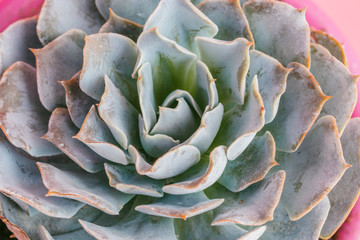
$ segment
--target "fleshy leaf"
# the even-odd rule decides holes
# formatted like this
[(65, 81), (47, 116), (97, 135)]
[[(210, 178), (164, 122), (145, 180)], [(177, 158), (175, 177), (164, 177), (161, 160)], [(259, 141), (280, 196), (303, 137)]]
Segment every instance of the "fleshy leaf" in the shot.
[(18, 61), (22, 61), (27, 63), (35, 67), (35, 59), (29, 48), (38, 48), (42, 47), (36, 34), (36, 30), (37, 18), (33, 17), (18, 21), (8, 27), (5, 31), (0, 34), (0, 77), (4, 71), (14, 63)]
[(90, 205), (103, 211), (108, 214), (115, 215), (119, 214), (119, 213), (122, 208), (134, 195), (125, 194), (120, 192), (106, 184), (107, 180), (106, 175), (102, 172), (94, 174), (95, 173), (86, 173), (80, 169), (78, 170), (72, 166), (68, 166), (69, 170), (58, 168), (48, 164), (42, 163), (37, 163), (40, 170), (43, 182), (46, 187), (49, 191), (45, 196), (52, 196), (70, 198)]
[(182, 195), (166, 195), (158, 200), (150, 204), (143, 205), (139, 205), (134, 209), (143, 213), (156, 216), (172, 218), (181, 218), (185, 220), (188, 218), (198, 215), (216, 208), (224, 202), (224, 199), (213, 199), (209, 200), (203, 192), (190, 194)]
[(207, 188), (213, 184), (219, 179), (223, 172), (225, 168), (227, 163), (226, 152), (226, 147), (220, 146), (211, 151), (209, 158), (209, 163), (205, 171), (203, 171), (198, 166), (197, 170), (198, 174), (185, 179), (183, 181), (167, 185), (166, 185), (161, 189), (166, 193), (177, 195), (186, 194), (199, 192)]
[(117, 33), (123, 35), (131, 39), (135, 42), (136, 42), (139, 36), (143, 30), (143, 26), (127, 19), (120, 17), (110, 9), (110, 16), (108, 20), (101, 28), (99, 32), (102, 33), (110, 33), (108, 32)]
[(357, 98), (357, 90), (356, 83), (359, 76), (353, 76), (347, 67), (330, 54), (325, 48), (318, 44), (311, 44), (311, 66), (310, 70), (326, 95), (333, 96), (324, 106), (321, 111), (320, 116), (330, 115), (334, 116), (337, 122), (339, 132), (341, 135), (354, 110)]
[(60, 234), (54, 235), (56, 234), (50, 235), (50, 234), (45, 227), (41, 226), (38, 229), (38, 234), (40, 238), (40, 240), (59, 240), (74, 239), (89, 240), (93, 240), (95, 239), (84, 230), (83, 229), (77, 230), (71, 232)]
[(104, 240), (125, 239), (137, 239), (150, 240), (154, 239), (161, 240), (176, 240), (175, 232), (174, 230), (173, 219), (168, 218), (156, 217), (149, 215), (133, 211), (124, 218), (114, 225), (109, 227), (105, 227), (94, 224), (83, 220), (79, 220), (81, 224), (86, 231), (93, 236), (98, 239)]
[(161, 34), (193, 52), (196, 52), (196, 46), (194, 40), (196, 36), (212, 37), (215, 36), (218, 30), (217, 26), (188, 0), (162, 0), (144, 25), (144, 30), (152, 29), (156, 27)]
[(326, 196), (315, 208), (299, 220), (295, 221), (290, 220), (288, 216), (287, 212), (284, 206), (280, 203), (277, 208), (274, 215), (274, 220), (266, 224), (267, 229), (261, 239), (268, 240), (305, 240), (318, 240), (320, 233), (322, 227), (328, 214), (330, 208), (330, 204), (328, 199)]
[(130, 145), (128, 150), (130, 155), (132, 159), (135, 164), (137, 172), (141, 175), (146, 175), (154, 179), (163, 179), (172, 177), (178, 175), (182, 173), (197, 163), (200, 159), (200, 154), (199, 150), (195, 147), (191, 145), (186, 145), (175, 147), (171, 150), (159, 158), (151, 165), (144, 158), (134, 147)]
[(178, 102), (175, 108), (172, 108), (159, 106), (159, 117), (158, 121), (153, 128), (150, 133), (151, 135), (158, 134), (162, 134), (167, 135), (173, 138), (182, 142), (186, 140), (196, 129), (199, 123), (199, 118), (197, 114), (191, 108), (187, 102), (184, 98), (180, 98), (176, 100)]
[(205, 193), (212, 198), (222, 196), (225, 200), (221, 206), (214, 210), (214, 218), (212, 225), (218, 225), (239, 224), (249, 226), (259, 226), (273, 219), (273, 214), (279, 202), (282, 191), (285, 178), (285, 171), (279, 171), (274, 174), (255, 184), (238, 193), (233, 193), (218, 185), (217, 187), (211, 188)]
[(68, 110), (64, 108), (56, 108), (53, 112), (49, 121), (49, 129), (47, 133), (42, 138), (46, 139), (52, 143), (75, 162), (77, 164), (84, 169), (89, 172), (98, 172), (104, 169), (104, 163), (106, 160), (96, 154), (85, 145), (81, 142), (72, 137), (79, 131), (72, 122), (70, 118)]
[(259, 91), (262, 97), (264, 103), (265, 113), (265, 123), (271, 122), (275, 117), (277, 113), (280, 99), (281, 95), (285, 92), (286, 86), (286, 80), (288, 75), (291, 70), (284, 67), (275, 59), (265, 54), (255, 50), (250, 50), (250, 66), (249, 71), (247, 75), (247, 88), (251, 84), (251, 80), (257, 75), (259, 87)]
[(188, 91), (179, 90), (179, 89), (174, 91), (169, 94), (161, 105), (163, 107), (171, 108), (171, 106), (175, 105), (177, 100), (182, 98), (185, 100), (192, 110), (196, 112), (199, 117), (203, 116), (202, 115), (202, 112), (200, 108), (195, 100), (192, 96), (192, 95), (187, 92)]
[(122, 93), (113, 83), (109, 78), (109, 77), (105, 75), (105, 91), (101, 99), (98, 109), (100, 117), (102, 118), (109, 128), (112, 134), (122, 148), (126, 150), (130, 144), (137, 146), (139, 145), (138, 135), (139, 137), (137, 119), (138, 121), (138, 112), (132, 105), (125, 97)]
[(276, 143), (276, 147), (278, 151), (292, 152), (297, 150), (307, 133), (318, 117), (324, 103), (330, 98), (324, 95), (319, 85), (306, 67), (298, 63), (291, 63), (288, 67), (293, 69), (288, 76), (287, 81), (287, 89), (281, 98), (277, 115), (271, 123), (265, 126), (264, 130), (270, 131), (274, 137)]
[(258, 86), (257, 77), (255, 76), (252, 83), (250, 88), (247, 93), (245, 97), (245, 102), (243, 106), (237, 105), (232, 108), (232, 109), (225, 113), (223, 119), (220, 130), (221, 134), (219, 134), (215, 140), (216, 145), (224, 145), (229, 146), (227, 152), (227, 157), (229, 160), (233, 160), (237, 158), (246, 148), (254, 138), (256, 134), (264, 125), (265, 118), (263, 103), (261, 96), (258, 90)]
[(202, 2), (198, 7), (200, 11), (201, 11), (208, 17), (218, 26), (219, 30), (214, 38), (227, 41), (231, 41), (237, 38), (242, 37), (247, 39), (251, 42), (254, 42), (253, 38), (248, 22), (244, 13), (240, 5), (239, 0), (208, 0)]
[(137, 44), (140, 50), (141, 54), (136, 65), (133, 77), (137, 71), (144, 63), (149, 62), (151, 66), (153, 79), (154, 93), (155, 98), (158, 103), (162, 103), (169, 93), (177, 89), (180, 89), (188, 91), (192, 94), (192, 89), (196, 83), (196, 62), (197, 56), (191, 52), (163, 36), (155, 28), (144, 31), (141, 35), (140, 34)]
[(82, 0), (46, 0), (41, 9), (37, 26), (37, 30), (40, 41), (45, 45), (64, 33), (71, 29), (80, 29), (84, 31), (88, 34), (92, 34), (98, 32), (104, 21), (97, 10), (94, 1)]
[(50, 115), (43, 107), (40, 103), (36, 86), (36, 70), (28, 64), (21, 62), (16, 62), (4, 73), (0, 83), (0, 122), (1, 128), (14, 146), (21, 148), (31, 155), (36, 157), (56, 155), (62, 153), (51, 144), (46, 140), (39, 138), (46, 133), (48, 120)]
[(80, 88), (79, 84), (80, 72), (78, 72), (69, 80), (60, 82), (63, 86), (65, 90), (66, 105), (69, 111), (70, 116), (75, 125), (79, 128), (81, 128), (85, 118), (90, 109), (92, 105), (97, 103), (97, 101), (85, 94)]
[(211, 239), (232, 240), (236, 239), (241, 240), (257, 240), (257, 236), (261, 235), (264, 231), (266, 227), (261, 227), (253, 230), (251, 235), (245, 230), (235, 225), (219, 226), (211, 226), (212, 216), (212, 212), (207, 212), (200, 215), (187, 219), (186, 221), (182, 220), (175, 220), (175, 228), (178, 235), (178, 240), (201, 239)]
[(218, 182), (228, 189), (233, 192), (238, 192), (243, 190), (250, 185), (263, 179), (271, 168), (277, 164), (275, 160), (275, 152), (276, 154), (275, 142), (272, 136), (268, 131), (263, 136), (255, 137), (254, 139), (241, 155), (234, 160), (228, 162), (223, 174)]
[(36, 159), (23, 152), (21, 152), (13, 146), (7, 141), (5, 136), (2, 135), (0, 141), (0, 155), (2, 156), (0, 160), (1, 165), (0, 174), (0, 191), (5, 194), (12, 196), (28, 204), (44, 214), (54, 217), (69, 218), (76, 214), (76, 212), (85, 204), (71, 200), (55, 197), (45, 197), (47, 190), (43, 183), (38, 169), (36, 166)]
[(40, 100), (43, 105), (47, 110), (51, 111), (60, 106), (65, 106), (65, 92), (63, 88), (59, 83), (59, 81), (65, 81), (71, 79), (82, 67), (83, 56), (84, 38), (86, 34), (82, 31), (78, 30), (69, 30), (69, 31), (60, 36), (50, 44), (41, 49), (34, 49), (32, 50), (36, 56), (37, 78), (38, 89)]
[(311, 29), (311, 36), (313, 41), (321, 45), (327, 49), (328, 49), (331, 54), (346, 66), (348, 66), (346, 57), (344, 49), (341, 43), (340, 43), (333, 37), (329, 34), (323, 31), (319, 30)]
[(280, 168), (285, 170), (287, 174), (284, 187), (283, 194), (281, 201), (289, 215), (290, 219), (294, 221), (299, 219), (309, 212), (313, 208), (327, 195), (340, 179), (349, 165), (345, 162), (342, 151), (341, 144), (338, 133), (335, 119), (331, 116), (325, 116), (317, 121), (306, 136), (303, 142), (297, 151), (293, 153), (278, 152), (277, 159)]
[(126, 165), (130, 161), (127, 157), (125, 153), (117, 144), (110, 131), (106, 125), (101, 119), (98, 115), (96, 108), (93, 106), (86, 117), (84, 123), (81, 128), (79, 132), (73, 137), (78, 140), (79, 140), (85, 144), (89, 147), (95, 152), (106, 159), (118, 163)]
[(246, 77), (249, 67), (249, 49), (252, 44), (247, 40), (243, 38), (239, 38), (231, 42), (201, 37), (197, 37), (195, 40), (199, 50), (201, 60), (208, 66), (210, 71), (216, 80), (217, 87), (220, 101), (224, 106), (226, 111), (230, 109), (235, 104), (244, 104)]
[(122, 192), (129, 194), (144, 195), (154, 197), (162, 197), (163, 195), (162, 189), (163, 183), (159, 181), (152, 179), (146, 176), (139, 175), (134, 167), (135, 166), (126, 166), (109, 164), (105, 163), (105, 170), (108, 177), (110, 186)]
[(140, 24), (144, 24), (150, 15), (154, 10), (158, 4), (160, 0), (95, 0), (95, 3), (99, 11), (104, 18), (107, 19), (111, 18), (111, 13), (109, 9), (111, 9), (119, 16), (125, 19), (128, 19), (132, 21), (136, 22)]
[(285, 66), (292, 62), (298, 62), (308, 67), (310, 66), (310, 28), (305, 18), (305, 10), (299, 10), (288, 4), (283, 2), (271, 0), (257, 0), (255, 1), (250, 1), (244, 4), (244, 11), (249, 22), (251, 31), (255, 40), (255, 45), (256, 49), (265, 53), (277, 59)]
[(344, 222), (350, 213), (351, 210), (355, 204), (360, 194), (360, 178), (359, 174), (360, 168), (360, 118), (351, 119), (346, 127), (342, 136), (341, 135), (341, 140), (344, 157), (347, 162), (353, 166), (346, 171), (344, 175), (331, 191), (328, 195), (331, 206), (330, 211), (323, 228), (321, 232), (321, 237), (324, 239), (329, 239), (340, 227)]
[(134, 106), (138, 106), (137, 102), (136, 81), (132, 79), (131, 75), (137, 60), (138, 54), (138, 50), (135, 43), (130, 39), (117, 33), (101, 33), (88, 36), (85, 37), (84, 58), (83, 66), (80, 78), (80, 88), (88, 95), (99, 101), (105, 89), (104, 76), (107, 75), (112, 80), (116, 87), (118, 87), (122, 93)]

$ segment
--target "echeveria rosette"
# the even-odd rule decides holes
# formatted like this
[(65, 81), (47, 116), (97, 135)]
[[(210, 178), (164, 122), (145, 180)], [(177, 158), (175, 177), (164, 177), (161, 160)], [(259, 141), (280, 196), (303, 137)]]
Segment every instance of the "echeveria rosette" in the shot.
[(359, 120), (349, 120), (356, 101), (356, 77), (349, 72), (341, 45), (329, 35), (313, 30), (311, 35), (303, 10), (298, 10), (285, 3), (271, 0), (212, 0), (198, 1), (178, 0), (80, 0), (46, 0), (39, 17), (22, 20), (12, 25), (0, 35), (0, 124), (3, 132), (0, 143), (1, 162), (0, 177), (0, 217), (19, 239), (222, 239), (307, 239), (330, 238), (345, 220), (360, 193), (359, 160)]

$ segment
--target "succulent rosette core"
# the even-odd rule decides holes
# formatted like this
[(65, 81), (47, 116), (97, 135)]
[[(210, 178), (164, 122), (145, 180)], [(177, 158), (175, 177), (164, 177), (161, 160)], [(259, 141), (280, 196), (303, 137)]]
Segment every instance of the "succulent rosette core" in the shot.
[(324, 32), (310, 29), (305, 19), (305, 10), (299, 10), (285, 3), (272, 0), (191, 0), (46, 0), (39, 16), (16, 22), (0, 34), (0, 124), (2, 131), (0, 141), (0, 218), (18, 239), (62, 240), (69, 239), (177, 239), (194, 240), (198, 239), (285, 240), (330, 238), (345, 220), (360, 194), (360, 165), (359, 154), (360, 119), (350, 119), (357, 99), (356, 77), (349, 72), (341, 44)]

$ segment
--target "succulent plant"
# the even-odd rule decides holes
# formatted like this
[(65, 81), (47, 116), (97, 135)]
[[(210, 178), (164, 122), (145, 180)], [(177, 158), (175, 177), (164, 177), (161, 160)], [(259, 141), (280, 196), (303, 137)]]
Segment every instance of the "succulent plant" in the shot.
[(359, 157), (360, 119), (350, 119), (357, 97), (356, 78), (348, 70), (342, 46), (327, 33), (310, 29), (305, 18), (305, 11), (296, 9), (285, 3), (272, 0), (160, 0), (46, 0), (38, 17), (21, 20), (8, 27), (0, 36), (0, 123), (2, 131), (0, 142), (0, 218), (18, 239), (62, 240), (67, 239), (243, 239), (290, 240), (329, 239), (345, 220), (360, 193), (360, 162)]

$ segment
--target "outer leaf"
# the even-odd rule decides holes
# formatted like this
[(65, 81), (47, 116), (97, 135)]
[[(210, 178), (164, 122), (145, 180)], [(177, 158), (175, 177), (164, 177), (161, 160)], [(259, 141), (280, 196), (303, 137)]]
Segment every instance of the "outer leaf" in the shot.
[(220, 101), (225, 107), (226, 112), (235, 104), (244, 104), (246, 74), (249, 68), (249, 49), (252, 44), (244, 38), (239, 38), (231, 42), (222, 41), (209, 38), (197, 37), (195, 40), (199, 49), (201, 60), (209, 67), (210, 71), (217, 80), (217, 87)]
[(177, 196), (171, 195), (166, 195), (158, 200), (150, 204), (143, 205), (139, 205), (134, 209), (143, 213), (158, 216), (172, 218), (181, 218), (185, 220), (188, 218), (198, 215), (211, 210), (217, 207), (223, 203), (224, 199), (215, 199), (209, 200), (203, 192), (202, 192)]
[(286, 86), (286, 80), (288, 75), (291, 70), (284, 67), (275, 59), (265, 54), (255, 50), (250, 50), (250, 66), (249, 71), (246, 78), (247, 88), (250, 86), (251, 82), (255, 75), (257, 75), (259, 87), (259, 91), (262, 97), (264, 103), (265, 113), (265, 123), (271, 122), (275, 117), (277, 113), (281, 95), (285, 92)]
[(258, 226), (272, 220), (275, 209), (279, 202), (285, 179), (285, 171), (279, 171), (274, 174), (266, 178), (260, 182), (252, 185), (245, 190), (238, 193), (233, 193), (219, 186), (216, 188), (210, 189), (206, 192), (210, 197), (223, 196), (225, 200), (224, 204), (214, 210), (214, 219), (211, 225), (224, 225), (236, 223), (236, 224)]
[(33, 17), (18, 21), (8, 27), (5, 31), (0, 34), (0, 77), (4, 71), (14, 63), (17, 61), (22, 61), (27, 63), (35, 67), (35, 59), (33, 55), (29, 50), (29, 48), (38, 48), (42, 47), (36, 34), (36, 30), (37, 18)]
[(186, 145), (175, 147), (167, 153), (162, 156), (155, 161), (153, 165), (150, 165), (144, 158), (137, 150), (137, 149), (130, 145), (128, 150), (131, 157), (135, 165), (137, 172), (141, 175), (146, 175), (154, 179), (163, 179), (172, 177), (178, 175), (182, 173), (197, 163), (200, 159), (200, 154), (199, 150), (195, 147), (190, 145)]
[(263, 136), (255, 137), (254, 139), (241, 155), (234, 160), (228, 162), (223, 174), (218, 182), (228, 189), (233, 192), (238, 192), (243, 190), (250, 185), (263, 179), (271, 168), (277, 164), (275, 160), (275, 155), (276, 151), (274, 139), (270, 133), (266, 132)]
[(264, 111), (263, 102), (260, 94), (258, 90), (258, 85), (256, 76), (253, 81), (249, 90), (245, 98), (245, 104), (241, 106), (237, 105), (225, 114), (221, 126), (220, 130), (221, 134), (215, 139), (215, 143), (224, 145), (229, 146), (227, 152), (227, 157), (229, 160), (233, 160), (237, 158), (246, 148), (254, 138), (256, 133), (263, 127), (265, 119), (264, 118)]
[(53, 112), (49, 121), (49, 130), (42, 138), (47, 140), (54, 144), (58, 148), (69, 157), (77, 164), (84, 169), (89, 172), (98, 172), (104, 169), (104, 165), (105, 159), (96, 154), (85, 145), (72, 137), (79, 131), (72, 122), (70, 118), (68, 110), (64, 108), (56, 108)]
[(109, 164), (106, 163), (105, 166), (106, 173), (109, 179), (109, 186), (113, 187), (122, 192), (129, 194), (144, 195), (154, 197), (162, 197), (163, 193), (161, 189), (164, 184), (160, 181), (155, 180), (145, 176), (139, 175), (136, 170), (133, 166), (125, 166)]
[(247, 39), (251, 42), (254, 42), (253, 38), (248, 22), (244, 13), (240, 5), (239, 0), (208, 0), (202, 2), (198, 6), (199, 10), (201, 11), (208, 17), (218, 26), (219, 30), (215, 37), (217, 39), (228, 41), (231, 41), (237, 38), (242, 37)]
[(125, 36), (131, 39), (135, 42), (136, 42), (139, 36), (143, 30), (143, 26), (127, 19), (120, 17), (114, 13), (112, 9), (108, 9), (110, 10), (110, 16), (108, 20), (101, 28), (99, 32), (102, 33), (107, 33), (111, 32), (120, 34)]
[(223, 172), (225, 168), (227, 163), (226, 152), (226, 147), (220, 146), (211, 151), (209, 158), (209, 163), (207, 169), (204, 171), (199, 170), (196, 175), (186, 179), (181, 182), (174, 183), (169, 185), (166, 185), (161, 189), (166, 193), (177, 195), (193, 193), (199, 192), (207, 188), (213, 184), (219, 179)]
[(118, 15), (123, 18), (136, 22), (140, 24), (144, 24), (150, 15), (154, 10), (160, 1), (158, 0), (104, 0), (95, 0), (95, 3), (98, 9), (102, 16), (106, 19), (111, 18), (111, 13), (109, 9), (111, 9)]
[(306, 214), (320, 202), (336, 184), (341, 178), (347, 168), (351, 166), (345, 162), (343, 156), (335, 119), (331, 116), (325, 116), (317, 121), (305, 138), (299, 149), (293, 153), (279, 153), (277, 157), (281, 169), (285, 170), (287, 174), (284, 189), (283, 197), (281, 201), (289, 214), (291, 220), (298, 220)]
[(0, 162), (2, 167), (0, 170), (0, 191), (5, 194), (17, 198), (33, 207), (44, 214), (54, 217), (69, 218), (75, 215), (76, 213), (84, 204), (72, 200), (53, 197), (45, 197), (47, 190), (43, 184), (38, 170), (36, 166), (36, 159), (23, 152), (21, 152), (9, 143), (4, 136), (1, 136), (0, 145), (0, 153), (1, 157)]
[(45, 45), (64, 33), (69, 30), (74, 28), (80, 29), (84, 31), (88, 34), (92, 34), (98, 32), (100, 28), (104, 21), (99, 14), (96, 9), (94, 1), (82, 0), (46, 0), (41, 9), (37, 26), (37, 30), (40, 41)]
[(43, 163), (37, 163), (40, 170), (43, 182), (46, 187), (49, 191), (46, 195), (47, 196), (65, 197), (83, 202), (101, 210), (108, 214), (114, 215), (118, 215), (118, 214), (122, 208), (134, 195), (127, 195), (115, 190), (106, 184), (107, 178), (103, 172), (94, 174), (80, 171), (69, 166), (73, 170), (66, 170), (61, 168), (57, 168), (51, 165)]
[(81, 128), (85, 118), (90, 109), (92, 105), (97, 103), (97, 101), (87, 95), (80, 89), (79, 84), (80, 72), (78, 72), (69, 80), (60, 82), (63, 86), (65, 90), (66, 105), (68, 109), (71, 118), (75, 125), (79, 128)]
[(36, 87), (36, 72), (34, 68), (27, 64), (22, 62), (17, 62), (10, 67), (4, 74), (0, 82), (0, 120), (1, 128), (7, 136), (14, 146), (21, 148), (33, 156), (39, 157), (42, 156), (49, 156), (58, 154), (61, 152), (47, 141), (39, 138), (46, 133), (48, 120), (50, 115), (43, 107), (38, 99), (38, 93)]
[(311, 44), (311, 58), (312, 62), (310, 70), (320, 85), (326, 95), (333, 96), (324, 106), (319, 116), (334, 115), (341, 135), (354, 110), (357, 98), (357, 90), (356, 83), (359, 76), (353, 76), (347, 67), (330, 54), (325, 48), (318, 44)]
[(81, 128), (79, 132), (73, 137), (78, 140), (79, 140), (85, 144), (98, 154), (108, 160), (125, 165), (129, 163), (129, 160), (122, 149), (118, 146), (110, 131), (107, 127), (105, 123), (101, 120), (97, 113), (95, 106), (93, 106), (86, 117), (84, 123)]
[(72, 232), (61, 234), (56, 235), (52, 236), (50, 234), (45, 227), (41, 226), (38, 229), (38, 234), (40, 238), (40, 240), (60, 240), (73, 239), (90, 240), (94, 240), (94, 239), (91, 235), (87, 234), (85, 230), (81, 229), (82, 230), (77, 230)]
[(288, 67), (294, 69), (290, 73), (287, 80), (287, 89), (281, 98), (278, 112), (274, 120), (270, 124), (266, 125), (264, 129), (268, 130), (274, 135), (277, 150), (291, 152), (297, 150), (309, 130), (317, 118), (320, 112), (322, 107), (330, 97), (324, 95), (320, 87), (312, 75), (306, 67), (298, 63), (291, 63)]
[(135, 44), (131, 39), (116, 33), (101, 33), (88, 36), (85, 39), (86, 44), (84, 48), (84, 59), (83, 66), (80, 78), (80, 88), (88, 95), (99, 101), (105, 89), (104, 75), (108, 75), (115, 85), (130, 102), (136, 106), (137, 106), (136, 82), (132, 79), (131, 74), (134, 68), (138, 54), (138, 50)]
[(359, 174), (360, 168), (360, 119), (356, 118), (357, 119), (351, 119), (349, 123), (346, 127), (342, 136), (341, 141), (345, 160), (353, 166), (346, 171), (344, 175), (331, 191), (328, 195), (331, 206), (329, 214), (325, 222), (325, 224), (321, 232), (321, 237), (324, 239), (329, 239), (337, 231), (347, 218), (356, 202), (360, 194), (360, 178)]
[(58, 81), (63, 81), (71, 79), (81, 68), (83, 57), (82, 51), (85, 43), (84, 40), (85, 32), (78, 30), (70, 30), (62, 35), (51, 43), (41, 49), (32, 50), (36, 56), (37, 76), (38, 90), (41, 103), (42, 103), (47, 110), (52, 111), (57, 107), (65, 105), (65, 93)]
[(261, 51), (279, 60), (285, 66), (292, 62), (298, 62), (308, 67), (310, 66), (310, 29), (305, 17), (305, 11), (296, 9), (289, 4), (283, 2), (272, 0), (253, 0), (244, 4), (244, 11), (248, 20), (254, 39), (255, 39), (256, 49)]
[(161, 34), (193, 52), (196, 52), (196, 46), (193, 39), (197, 36), (211, 37), (215, 36), (218, 30), (217, 26), (198, 9), (187, 0), (165, 0), (160, 2), (158, 6), (144, 25), (144, 29), (147, 30), (156, 27)]

